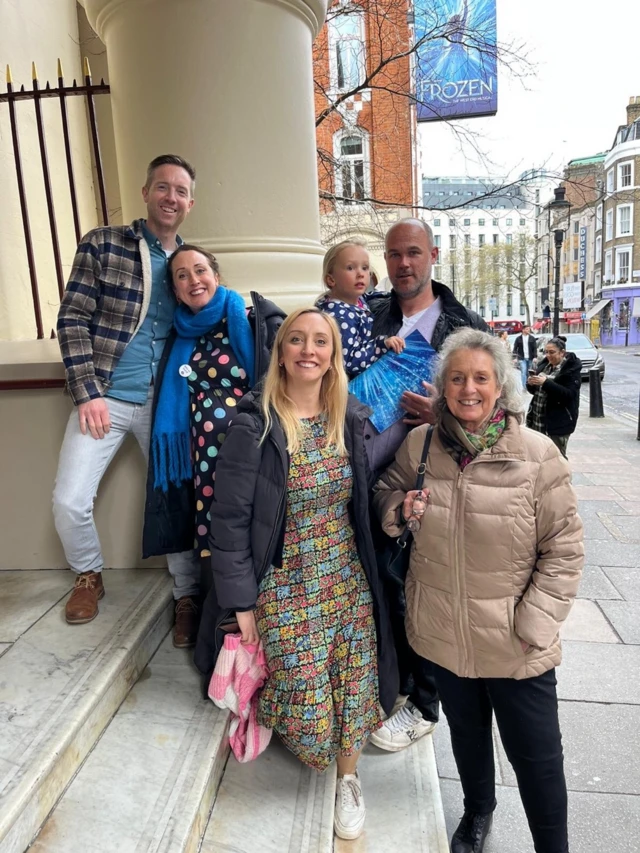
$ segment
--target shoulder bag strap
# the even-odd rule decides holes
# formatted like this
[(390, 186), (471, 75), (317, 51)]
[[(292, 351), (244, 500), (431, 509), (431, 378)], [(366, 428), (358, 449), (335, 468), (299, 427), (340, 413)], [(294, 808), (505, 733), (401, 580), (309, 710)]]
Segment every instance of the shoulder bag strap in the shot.
[[(417, 476), (415, 490), (422, 490), (426, 471), (426, 464), (430, 446), (434, 430), (434, 426), (430, 426), (426, 434), (420, 462), (417, 469)], [(406, 528), (397, 540), (397, 544), (404, 548), (413, 534)]]

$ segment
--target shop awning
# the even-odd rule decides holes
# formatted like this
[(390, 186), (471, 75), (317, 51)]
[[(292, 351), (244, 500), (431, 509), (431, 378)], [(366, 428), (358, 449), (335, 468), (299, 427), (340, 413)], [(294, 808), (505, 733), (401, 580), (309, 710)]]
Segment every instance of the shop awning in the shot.
[(593, 305), (586, 314), (586, 320), (590, 320), (604, 309), (612, 300), (610, 299), (602, 299)]

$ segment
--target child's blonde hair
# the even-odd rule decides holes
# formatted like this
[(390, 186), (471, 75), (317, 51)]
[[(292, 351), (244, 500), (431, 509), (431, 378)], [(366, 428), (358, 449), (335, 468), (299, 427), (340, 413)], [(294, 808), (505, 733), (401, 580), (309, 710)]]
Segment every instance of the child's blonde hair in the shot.
[(356, 246), (366, 250), (367, 248), (365, 241), (358, 238), (343, 241), (329, 248), (324, 256), (322, 274), (322, 280), (329, 293), (330, 291), (327, 281), (327, 277), (333, 274), (333, 270), (337, 259), (340, 253), (346, 248)]

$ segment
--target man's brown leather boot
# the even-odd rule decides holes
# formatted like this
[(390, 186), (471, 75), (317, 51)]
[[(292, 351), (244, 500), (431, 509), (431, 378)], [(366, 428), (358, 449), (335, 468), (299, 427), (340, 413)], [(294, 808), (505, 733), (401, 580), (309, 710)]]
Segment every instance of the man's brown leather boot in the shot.
[(173, 634), (173, 645), (177, 648), (189, 648), (195, 646), (199, 624), (199, 610), (197, 600), (188, 596), (180, 598), (176, 603), (175, 616), (175, 624)]

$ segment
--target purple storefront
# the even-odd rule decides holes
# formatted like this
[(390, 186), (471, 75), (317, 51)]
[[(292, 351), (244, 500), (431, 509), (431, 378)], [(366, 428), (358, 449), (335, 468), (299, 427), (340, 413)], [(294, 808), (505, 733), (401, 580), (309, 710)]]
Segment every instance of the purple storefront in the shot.
[(608, 304), (603, 307), (600, 313), (600, 338), (603, 346), (623, 346), (640, 344), (640, 284), (625, 286), (618, 286), (611, 288), (603, 288), (601, 294), (601, 300), (609, 300)]

